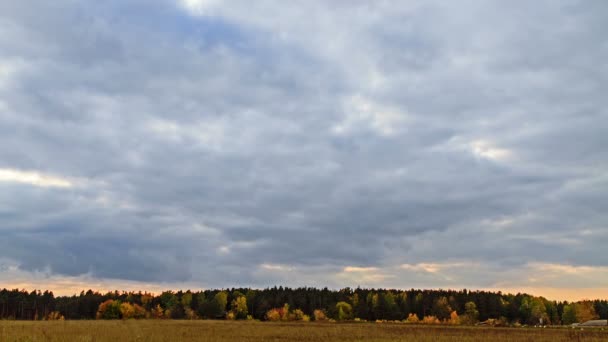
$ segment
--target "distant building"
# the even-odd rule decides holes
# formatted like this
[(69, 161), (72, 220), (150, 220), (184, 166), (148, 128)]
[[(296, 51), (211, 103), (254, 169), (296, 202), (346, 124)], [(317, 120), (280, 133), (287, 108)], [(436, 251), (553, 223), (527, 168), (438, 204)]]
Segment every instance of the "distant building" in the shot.
[(591, 320), (586, 322), (578, 324), (577, 326), (580, 327), (591, 327), (600, 326), (605, 327), (603, 326), (608, 326), (608, 320)]

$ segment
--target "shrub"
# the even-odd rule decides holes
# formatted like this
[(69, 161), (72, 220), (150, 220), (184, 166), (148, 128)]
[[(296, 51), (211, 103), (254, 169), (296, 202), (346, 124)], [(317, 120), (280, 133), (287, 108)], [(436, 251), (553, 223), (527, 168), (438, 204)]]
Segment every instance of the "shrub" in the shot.
[(447, 322), (448, 324), (453, 325), (459, 325), (460, 323), (460, 319), (456, 311), (452, 311), (450, 315), (450, 319)]
[(313, 314), (315, 322), (316, 321), (326, 321), (327, 319), (327, 317), (324, 311), (319, 309), (315, 310), (314, 310)]
[(272, 309), (266, 312), (266, 320), (271, 321), (280, 321), (281, 319), (281, 314), (279, 313), (279, 309)]
[(425, 316), (422, 321), (423, 324), (440, 324), (441, 322), (437, 317), (430, 315), (429, 316)]
[(55, 321), (55, 320), (59, 320), (63, 321), (64, 319), (64, 317), (60, 312), (56, 311), (52, 311), (54, 312), (50, 312), (46, 318), (46, 320)]
[(133, 306), (134, 311), (133, 318), (140, 319), (146, 318), (147, 313), (144, 307), (141, 306), (137, 304), (132, 304)]
[(406, 321), (408, 323), (419, 323), (420, 320), (416, 314), (410, 313), (407, 318)]
[(198, 317), (195, 311), (188, 307), (184, 309), (185, 315), (186, 318), (192, 320), (197, 319)]
[(301, 309), (297, 309), (293, 310), (290, 316), (291, 320), (300, 321), (303, 319), (304, 313)]
[(337, 316), (338, 320), (347, 320), (352, 319), (353, 315), (353, 312), (352, 307), (349, 303), (341, 301), (336, 304), (336, 306)]
[(164, 318), (164, 312), (160, 304), (157, 304), (151, 311), (151, 317), (156, 319), (160, 319)]
[(283, 308), (278, 309), (280, 316), (282, 321), (286, 321), (290, 320), (289, 315), (289, 304), (285, 303), (283, 307)]

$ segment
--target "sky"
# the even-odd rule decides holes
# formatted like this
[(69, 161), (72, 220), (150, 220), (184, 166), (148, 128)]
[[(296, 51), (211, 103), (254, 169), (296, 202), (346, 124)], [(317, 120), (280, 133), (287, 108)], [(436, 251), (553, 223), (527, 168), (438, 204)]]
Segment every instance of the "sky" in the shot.
[(514, 292), (525, 291), (555, 299), (608, 298), (608, 37), (608, 2), (600, 0), (324, 1), (115, 0), (101, 1), (58, 0), (0, 1), (0, 287), (53, 290), (62, 295), (90, 288), (101, 290), (145, 290), (283, 286), (490, 289)]

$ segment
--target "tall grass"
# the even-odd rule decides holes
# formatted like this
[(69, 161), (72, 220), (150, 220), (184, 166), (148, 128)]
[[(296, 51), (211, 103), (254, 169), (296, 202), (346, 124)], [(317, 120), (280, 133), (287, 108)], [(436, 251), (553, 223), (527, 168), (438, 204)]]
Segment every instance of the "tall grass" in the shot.
[(207, 341), (211, 342), (228, 341), (232, 342), (245, 341), (328, 341), (366, 341), (370, 342), (391, 341), (489, 341), (493, 342), (510, 341), (608, 341), (608, 330), (593, 329), (579, 330), (568, 328), (499, 328), (448, 326), (430, 326), (399, 324), (355, 323), (300, 323), (240, 321), (188, 321), (166, 320), (127, 320), (118, 321), (0, 321), (0, 341), (17, 341), (24, 342), (47, 341), (169, 341)]

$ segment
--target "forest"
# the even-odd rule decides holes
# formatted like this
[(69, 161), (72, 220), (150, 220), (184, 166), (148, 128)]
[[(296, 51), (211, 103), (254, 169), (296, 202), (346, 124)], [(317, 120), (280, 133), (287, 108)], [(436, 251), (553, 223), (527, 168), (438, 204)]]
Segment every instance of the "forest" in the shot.
[(500, 292), (457, 290), (382, 289), (346, 288), (338, 290), (310, 288), (273, 287), (264, 289), (239, 288), (196, 291), (167, 291), (157, 294), (142, 292), (115, 292), (101, 293), (90, 290), (71, 296), (55, 296), (51, 291), (0, 290), (0, 319), (21, 320), (48, 320), (65, 319), (74, 320), (148, 318), (155, 319), (241, 319), (268, 321), (399, 321), (419, 323), (474, 324), (480, 322), (490, 322), (494, 325), (558, 325), (608, 318), (608, 300), (586, 300), (577, 302), (555, 301), (526, 294), (507, 294)]

